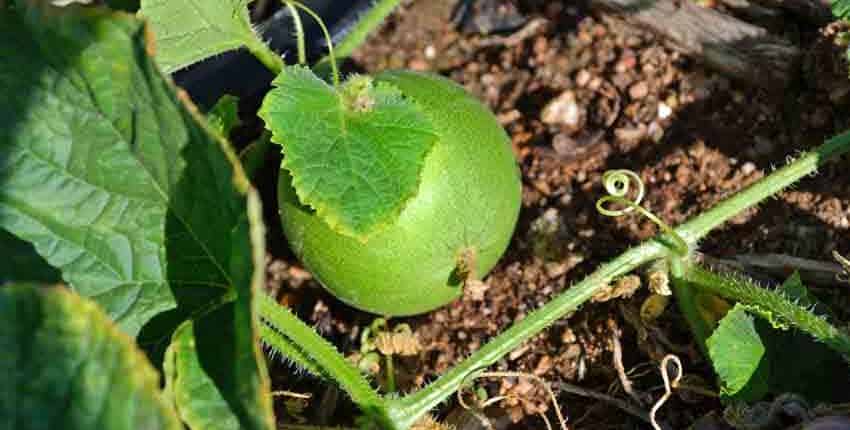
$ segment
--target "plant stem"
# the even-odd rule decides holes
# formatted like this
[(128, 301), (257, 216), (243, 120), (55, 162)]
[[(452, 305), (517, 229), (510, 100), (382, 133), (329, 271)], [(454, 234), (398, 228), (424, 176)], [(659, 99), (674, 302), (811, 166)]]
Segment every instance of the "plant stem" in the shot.
[(707, 353), (706, 341), (709, 338), (715, 327), (708, 322), (699, 311), (698, 294), (694, 291), (694, 287), (686, 280), (679, 276), (675, 276), (671, 278), (674, 296), (679, 309), (689, 326), (690, 330), (702, 352)]
[(822, 145), (809, 152), (803, 154), (793, 162), (763, 178), (746, 189), (721, 202), (707, 212), (680, 226), (676, 230), (683, 239), (690, 244), (695, 244), (712, 230), (740, 212), (757, 204), (767, 198), (779, 192), (800, 179), (817, 171), (818, 166), (822, 164), (828, 159), (850, 151), (850, 132), (845, 132), (828, 140)]
[(299, 1), (293, 0), (283, 0), (288, 4), (290, 4), (299, 8), (311, 16), (319, 26), (327, 42), (328, 53), (327, 55), (329, 59), (331, 68), (333, 84), (335, 88), (338, 88), (340, 84), (340, 74), (337, 65), (334, 44), (329, 31), (322, 18), (314, 11)]
[(264, 42), (257, 36), (244, 41), (245, 45), (249, 52), (276, 76), (283, 70), (284, 63), (281, 57), (264, 43)]
[(395, 373), (394, 366), (393, 358), (392, 354), (385, 355), (386, 390), (388, 393), (392, 393), (396, 391)]
[(298, 64), (304, 65), (307, 61), (306, 56), (306, 44), (305, 35), (301, 18), (296, 7), (292, 2), (284, 0), (284, 2), (289, 11), (293, 21), (297, 43)]
[(321, 369), (302, 349), (281, 333), (264, 322), (258, 324), (259, 336), (264, 344), (274, 352), (270, 354), (272, 358), (276, 354), (283, 355), (303, 368), (308, 372), (314, 375), (328, 378), (328, 374)]
[[(671, 255), (669, 249), (655, 238), (635, 248), (630, 249), (554, 299), (505, 331), (425, 388), (400, 399), (387, 400), (388, 415), (392, 418), (397, 428), (406, 429), (421, 416), (451, 395), (469, 375), (490, 366), (512, 350), (544, 329), (551, 323), (576, 309), (615, 277), (626, 273), (649, 261)], [(831, 139), (798, 159), (675, 229), (691, 248), (711, 230), (718, 227), (742, 211), (755, 205), (814, 171), (828, 159), (850, 151), (850, 132), (846, 132)]]
[(841, 354), (850, 363), (850, 336), (832, 325), (823, 318), (814, 314), (807, 309), (796, 304), (780, 293), (756, 285), (751, 281), (718, 275), (693, 263), (685, 272), (685, 280), (695, 286), (720, 296), (740, 302), (758, 313), (762, 311), (769, 313), (772, 319), (779, 318), (780, 322), (788, 323), (804, 331)]
[[(323, 338), (286, 308), (279, 305), (271, 298), (264, 294), (258, 294), (258, 312), (263, 322), (289, 340), (313, 363), (326, 374), (331, 377), (344, 389), (363, 412), (381, 421), (385, 421), (383, 402), (382, 398), (374, 391), (358, 369), (346, 360), (333, 345)], [(270, 344), (275, 344), (274, 336), (269, 336), (269, 332), (262, 330), (263, 340)]]
[[(358, 18), (357, 22), (336, 46), (337, 60), (342, 60), (352, 54), (354, 50), (362, 44), (367, 38), (369, 34), (382, 24), (386, 18), (401, 2), (401, 0), (380, 0), (375, 2), (365, 14)], [(329, 71), (332, 61), (329, 56), (324, 56), (314, 67), (314, 71), (320, 75), (326, 75)]]
[(533, 312), (488, 343), (427, 387), (400, 399), (387, 400), (389, 409), (388, 413), (398, 428), (408, 428), (422, 415), (450, 396), (473, 373), (480, 371), (496, 362), (511, 351), (565, 315), (576, 310), (580, 305), (592, 297), (598, 289), (607, 285), (616, 277), (622, 275), (647, 262), (666, 256), (669, 250), (654, 239), (639, 246), (628, 250), (539, 309)]

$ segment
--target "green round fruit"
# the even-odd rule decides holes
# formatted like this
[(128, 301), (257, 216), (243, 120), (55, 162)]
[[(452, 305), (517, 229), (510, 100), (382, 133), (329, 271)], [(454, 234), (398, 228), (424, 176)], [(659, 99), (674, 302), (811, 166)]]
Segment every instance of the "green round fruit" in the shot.
[(402, 316), (426, 312), (446, 304), (462, 294), (462, 283), (457, 270), (461, 254), (474, 250), (478, 276), (483, 276), (492, 268), (508, 246), (518, 217), (521, 197), (520, 176), (507, 135), (489, 110), (452, 81), (438, 76), (404, 71), (380, 73), (374, 81), (391, 83), (408, 98), (416, 102), (433, 124), (440, 137), (425, 159), (418, 192), (406, 205), (394, 223), (381, 229), (364, 242), (332, 230), (314, 211), (300, 204), (291, 184), (291, 176), (283, 168), (277, 189), (284, 231), (294, 252), (321, 283), (338, 298), (356, 308), (387, 316)]

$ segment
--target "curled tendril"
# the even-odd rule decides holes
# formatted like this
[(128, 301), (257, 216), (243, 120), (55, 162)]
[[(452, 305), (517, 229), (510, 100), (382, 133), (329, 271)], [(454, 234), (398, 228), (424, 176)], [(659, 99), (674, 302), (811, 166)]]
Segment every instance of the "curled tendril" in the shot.
[[(671, 227), (653, 213), (642, 207), (640, 203), (645, 195), (645, 187), (643, 182), (635, 172), (625, 169), (607, 170), (602, 177), (602, 183), (608, 195), (597, 200), (596, 205), (597, 210), (600, 214), (611, 217), (618, 217), (636, 211), (647, 218), (660, 227), (665, 234), (673, 241), (672, 248), (678, 254), (684, 257), (688, 252), (688, 245)], [(632, 200), (627, 197), (630, 193), (633, 182), (638, 187)], [(606, 207), (611, 202), (625, 207), (621, 209), (611, 209)]]
[[(622, 216), (637, 209), (645, 194), (645, 188), (643, 182), (635, 172), (624, 169), (606, 171), (602, 177), (602, 183), (606, 191), (609, 195), (598, 200), (596, 206), (598, 211), (603, 215), (613, 217)], [(626, 208), (615, 210), (605, 208), (605, 204), (609, 201), (624, 204)], [(627, 198), (632, 183), (636, 184), (638, 188), (635, 198), (632, 201)]]

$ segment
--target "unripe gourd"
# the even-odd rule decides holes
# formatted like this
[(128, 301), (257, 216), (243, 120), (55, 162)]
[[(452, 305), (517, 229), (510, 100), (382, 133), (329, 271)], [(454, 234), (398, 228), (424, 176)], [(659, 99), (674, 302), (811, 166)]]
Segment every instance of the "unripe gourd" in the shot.
[(490, 111), (458, 85), (444, 77), (407, 71), (392, 71), (379, 74), (373, 78), (375, 83), (388, 83), (400, 90), (405, 99), (413, 101), (431, 122), (439, 137), (426, 155), (420, 174), (418, 189), (392, 221), (365, 239), (342, 233), (332, 227), (310, 207), (302, 205), (292, 185), (292, 177), (286, 169), (281, 168), (278, 188), (279, 208), (284, 230), (292, 249), (321, 284), (342, 301), (356, 308), (387, 316), (404, 316), (426, 312), (446, 304), (461, 295), (465, 279), (470, 273), (483, 276), (494, 266), (509, 244), (517, 220), (521, 198), (521, 186), (519, 173), (507, 135)]

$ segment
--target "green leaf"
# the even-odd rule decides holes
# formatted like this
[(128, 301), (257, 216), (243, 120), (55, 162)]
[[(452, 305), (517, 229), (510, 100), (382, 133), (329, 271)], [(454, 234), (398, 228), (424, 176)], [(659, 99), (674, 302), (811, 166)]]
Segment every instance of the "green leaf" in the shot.
[(192, 315), (199, 360), (244, 429), (267, 429), (273, 426), (267, 375), (256, 337), (253, 294), (263, 283), (264, 237), (259, 200), (227, 142), (208, 129), (194, 107), (179, 98), (172, 84), (157, 69), (145, 50), (149, 47), (143, 24), (127, 14), (113, 14), (101, 8), (27, 8), (19, 15), (0, 10), (0, 59), (0, 93), (8, 97), (0, 107), (0, 226), (31, 242), (48, 263), (61, 269), (64, 280), (80, 293), (100, 303), (125, 332), (134, 335), (154, 317), (170, 324), (148, 324), (150, 339), (169, 338), (176, 324)]
[[(810, 401), (837, 402), (850, 400), (850, 395), (844, 387), (850, 386), (850, 369), (842, 357), (825, 344), (818, 342), (808, 334), (793, 328), (783, 329), (786, 324), (776, 324), (774, 316), (760, 307), (737, 304), (727, 315), (709, 340), (709, 353), (714, 366), (721, 380), (723, 394), (732, 399), (742, 401), (758, 401), (768, 394), (779, 394), (791, 392), (803, 395)], [(798, 275), (794, 273), (776, 291), (805, 307), (819, 309), (826, 309), (804, 287)], [(755, 321), (743, 311), (747, 310), (762, 318)]]
[(42, 13), (30, 8), (27, 21), (0, 11), (0, 25), (6, 37), (0, 39), (0, 92), (8, 97), (0, 110), (0, 226), (33, 243), (41, 256), (63, 272), (64, 280), (81, 294), (93, 298), (132, 336), (154, 315), (175, 307), (180, 300), (190, 311), (228, 292), (239, 272), (251, 272), (251, 267), (233, 266), (234, 250), (249, 250), (247, 238), (230, 237), (230, 233), (245, 223), (245, 183), (233, 185), (243, 179), (233, 164), (232, 150), (199, 125), (193, 112), (178, 99), (170, 82), (162, 77), (145, 54), (144, 27), (132, 17), (87, 8), (83, 16), (65, 8)]
[(183, 421), (191, 429), (208, 429), (212, 430), (239, 429), (239, 422), (217, 388), (214, 382), (203, 370), (197, 354), (193, 326), (191, 322), (186, 322), (178, 328), (166, 353), (164, 364), (164, 369), (166, 381), (166, 389)]
[(139, 14), (148, 19), (156, 38), (156, 60), (165, 72), (170, 73), (209, 57), (245, 46), (260, 43), (252, 30), (246, 0), (142, 0)]
[[(770, 370), (769, 380), (770, 392), (777, 394), (791, 392), (801, 394), (811, 401), (832, 402), (850, 401), (850, 395), (845, 387), (850, 386), (850, 369), (847, 362), (831, 348), (825, 344), (817, 341), (810, 335), (797, 329), (778, 330), (767, 320), (758, 320), (756, 327), (766, 347)], [(814, 310), (815, 315), (827, 316), (829, 312), (825, 305), (817, 300), (802, 283), (799, 273), (794, 272), (777, 290), (804, 307)]]
[(832, 0), (830, 4), (832, 12), (835, 17), (839, 19), (847, 19), (850, 14), (850, 0)]
[(231, 95), (224, 95), (215, 104), (207, 115), (207, 121), (211, 128), (219, 132), (223, 137), (228, 138), (233, 128), (238, 127), (241, 123), (238, 114), (238, 98)]
[(317, 77), (307, 67), (289, 66), (273, 81), (274, 89), (266, 96), (259, 114), (273, 134), (272, 140), (282, 145), (284, 156), (283, 167), (291, 172), (296, 193), (302, 203), (311, 207), (335, 230), (365, 241), (371, 233), (392, 222), (418, 190), (420, 175), (426, 156), (438, 137), (430, 121), (414, 102), (404, 98), (398, 90), (386, 83), (373, 84), (369, 77), (353, 77), (338, 91)]
[[(753, 318), (749, 315), (741, 305), (736, 305), (720, 322), (717, 328), (707, 341), (708, 351), (715, 369), (721, 380), (721, 390), (724, 395), (735, 396), (751, 383), (764, 357), (765, 348), (756, 330)], [(756, 398), (762, 396), (757, 394)]]
[(132, 340), (119, 330), (95, 304), (61, 288), (45, 288), (21, 285), (0, 288), (0, 348), (3, 352), (0, 361), (0, 429), (92, 429), (137, 430), (181, 429), (180, 424), (174, 412), (163, 400), (159, 389), (158, 374)]
[(49, 284), (60, 282), (60, 273), (35, 252), (33, 246), (29, 243), (17, 238), (4, 230), (0, 229), (0, 266), (0, 285), (10, 282), (37, 282)]

